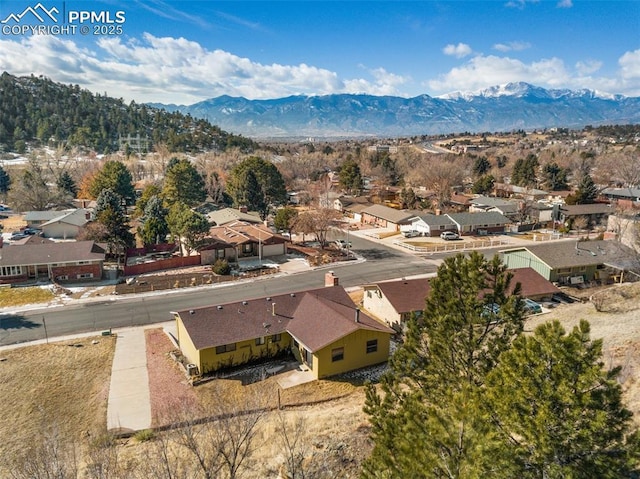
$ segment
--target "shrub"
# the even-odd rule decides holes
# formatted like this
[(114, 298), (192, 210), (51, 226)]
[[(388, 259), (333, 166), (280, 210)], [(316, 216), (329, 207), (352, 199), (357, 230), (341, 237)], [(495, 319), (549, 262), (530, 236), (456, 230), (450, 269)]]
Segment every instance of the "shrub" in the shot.
[(229, 264), (226, 260), (222, 259), (218, 259), (214, 264), (212, 267), (213, 274), (214, 273), (218, 275), (229, 275), (231, 271), (231, 268)]
[(154, 437), (154, 431), (150, 429), (145, 429), (137, 432), (134, 437), (139, 442), (145, 442), (153, 439)]

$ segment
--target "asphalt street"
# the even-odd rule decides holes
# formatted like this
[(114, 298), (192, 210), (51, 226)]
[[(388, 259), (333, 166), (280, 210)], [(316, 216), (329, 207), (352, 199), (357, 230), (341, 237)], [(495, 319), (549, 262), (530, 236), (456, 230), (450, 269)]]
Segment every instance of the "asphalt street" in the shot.
[(390, 279), (436, 272), (435, 263), (430, 258), (426, 260), (378, 243), (355, 237), (350, 237), (353, 251), (367, 260), (363, 262), (335, 264), (328, 268), (275, 277), (267, 277), (251, 281), (243, 281), (222, 286), (158, 292), (147, 295), (115, 296), (98, 301), (84, 302), (67, 306), (0, 315), (0, 346), (91, 331), (103, 331), (108, 329), (157, 323), (169, 320), (172, 311), (299, 291), (323, 286), (325, 273), (332, 268), (343, 286), (355, 286)]

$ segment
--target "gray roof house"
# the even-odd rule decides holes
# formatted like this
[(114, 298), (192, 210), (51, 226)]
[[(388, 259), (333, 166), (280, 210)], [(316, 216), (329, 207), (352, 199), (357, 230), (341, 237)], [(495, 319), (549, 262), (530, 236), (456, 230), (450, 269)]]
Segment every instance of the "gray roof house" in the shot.
[(87, 209), (79, 208), (79, 209), (56, 213), (63, 213), (51, 219), (40, 224), (39, 227), (43, 232), (43, 236), (47, 238), (66, 239), (75, 239), (81, 230), (91, 219), (91, 214)]
[(519, 214), (519, 203), (515, 201), (511, 201), (503, 199), (484, 196), (480, 196), (469, 201), (471, 204), (469, 208), (469, 213), (486, 212), (494, 211), (509, 217)]
[(214, 226), (221, 226), (238, 221), (242, 221), (247, 223), (256, 224), (263, 223), (257, 213), (250, 213), (237, 209), (229, 208), (225, 208), (215, 211), (213, 211), (207, 214), (207, 221)]
[(497, 212), (487, 212), (483, 213), (452, 213), (446, 215), (453, 221), (457, 228), (460, 235), (471, 234), (503, 233), (507, 224), (512, 223), (507, 217)]
[(503, 261), (508, 268), (532, 268), (547, 280), (561, 284), (578, 284), (590, 281), (602, 281), (607, 282), (611, 280), (619, 281), (624, 271), (638, 272), (640, 264), (634, 251), (616, 241), (576, 241), (553, 242), (520, 247), (504, 250), (500, 252)]
[(419, 231), (424, 236), (436, 236), (445, 231), (452, 231), (457, 229), (457, 227), (453, 220), (447, 215), (437, 215), (428, 213), (413, 216), (410, 220), (410, 224), (406, 226), (402, 225), (401, 230), (412, 230)]

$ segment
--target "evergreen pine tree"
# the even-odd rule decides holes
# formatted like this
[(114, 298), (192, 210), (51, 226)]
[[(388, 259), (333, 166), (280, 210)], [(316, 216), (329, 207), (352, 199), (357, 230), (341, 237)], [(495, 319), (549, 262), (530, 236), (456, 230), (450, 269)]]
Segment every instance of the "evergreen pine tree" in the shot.
[(598, 189), (594, 182), (592, 178), (589, 174), (584, 174), (581, 179), (576, 190), (575, 195), (576, 204), (588, 204), (594, 202), (598, 195)]
[(390, 372), (381, 380), (381, 393), (373, 387), (368, 387), (365, 409), (370, 418), (375, 446), (372, 455), (363, 465), (363, 477), (462, 478), (494, 477), (501, 456), (487, 451), (499, 450), (500, 443), (492, 432), (490, 420), (480, 406), (480, 395), (486, 375), (497, 365), (499, 355), (508, 348), (513, 338), (523, 330), (523, 307), (518, 295), (520, 287), (510, 288), (511, 276), (497, 258), (491, 261), (475, 252), (466, 257), (462, 254), (446, 259), (433, 280), (422, 318), (411, 320), (405, 341), (390, 360)]

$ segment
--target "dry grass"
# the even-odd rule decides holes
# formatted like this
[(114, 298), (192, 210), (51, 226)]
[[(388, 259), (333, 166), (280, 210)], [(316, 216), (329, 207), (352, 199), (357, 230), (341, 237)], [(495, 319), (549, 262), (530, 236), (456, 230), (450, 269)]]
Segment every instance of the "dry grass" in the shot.
[(623, 388), (625, 405), (634, 413), (634, 420), (640, 427), (640, 382), (638, 378), (640, 373), (640, 323), (637, 318), (640, 308), (640, 283), (626, 283), (626, 284), (603, 287), (598, 290), (590, 289), (574, 292), (586, 299), (592, 296), (605, 295), (604, 310), (598, 312), (591, 301), (568, 305), (560, 305), (547, 314), (534, 316), (526, 322), (526, 329), (530, 331), (543, 322), (554, 320), (559, 320), (567, 332), (579, 324), (579, 320), (588, 320), (591, 328), (591, 339), (603, 339), (603, 361), (606, 368), (619, 366), (623, 369), (618, 379)]
[(5, 219), (1, 219), (0, 222), (3, 228), (3, 232), (11, 232), (19, 230), (22, 228), (27, 226), (27, 224), (24, 220), (24, 217), (21, 215), (17, 215), (15, 216), (11, 216)]
[(0, 289), (0, 307), (5, 307), (18, 306), (28, 304), (46, 303), (52, 300), (55, 296), (50, 289), (46, 288), (34, 287), (14, 288), (4, 287)]
[(112, 360), (115, 347), (115, 338), (99, 337), (96, 344), (92, 344), (93, 338), (0, 351), (0, 385), (0, 401), (3, 419), (0, 428), (0, 457), (11, 457), (25, 446), (41, 439), (45, 427), (54, 425), (71, 441), (81, 442), (87, 434), (103, 433), (106, 429), (106, 412)]

